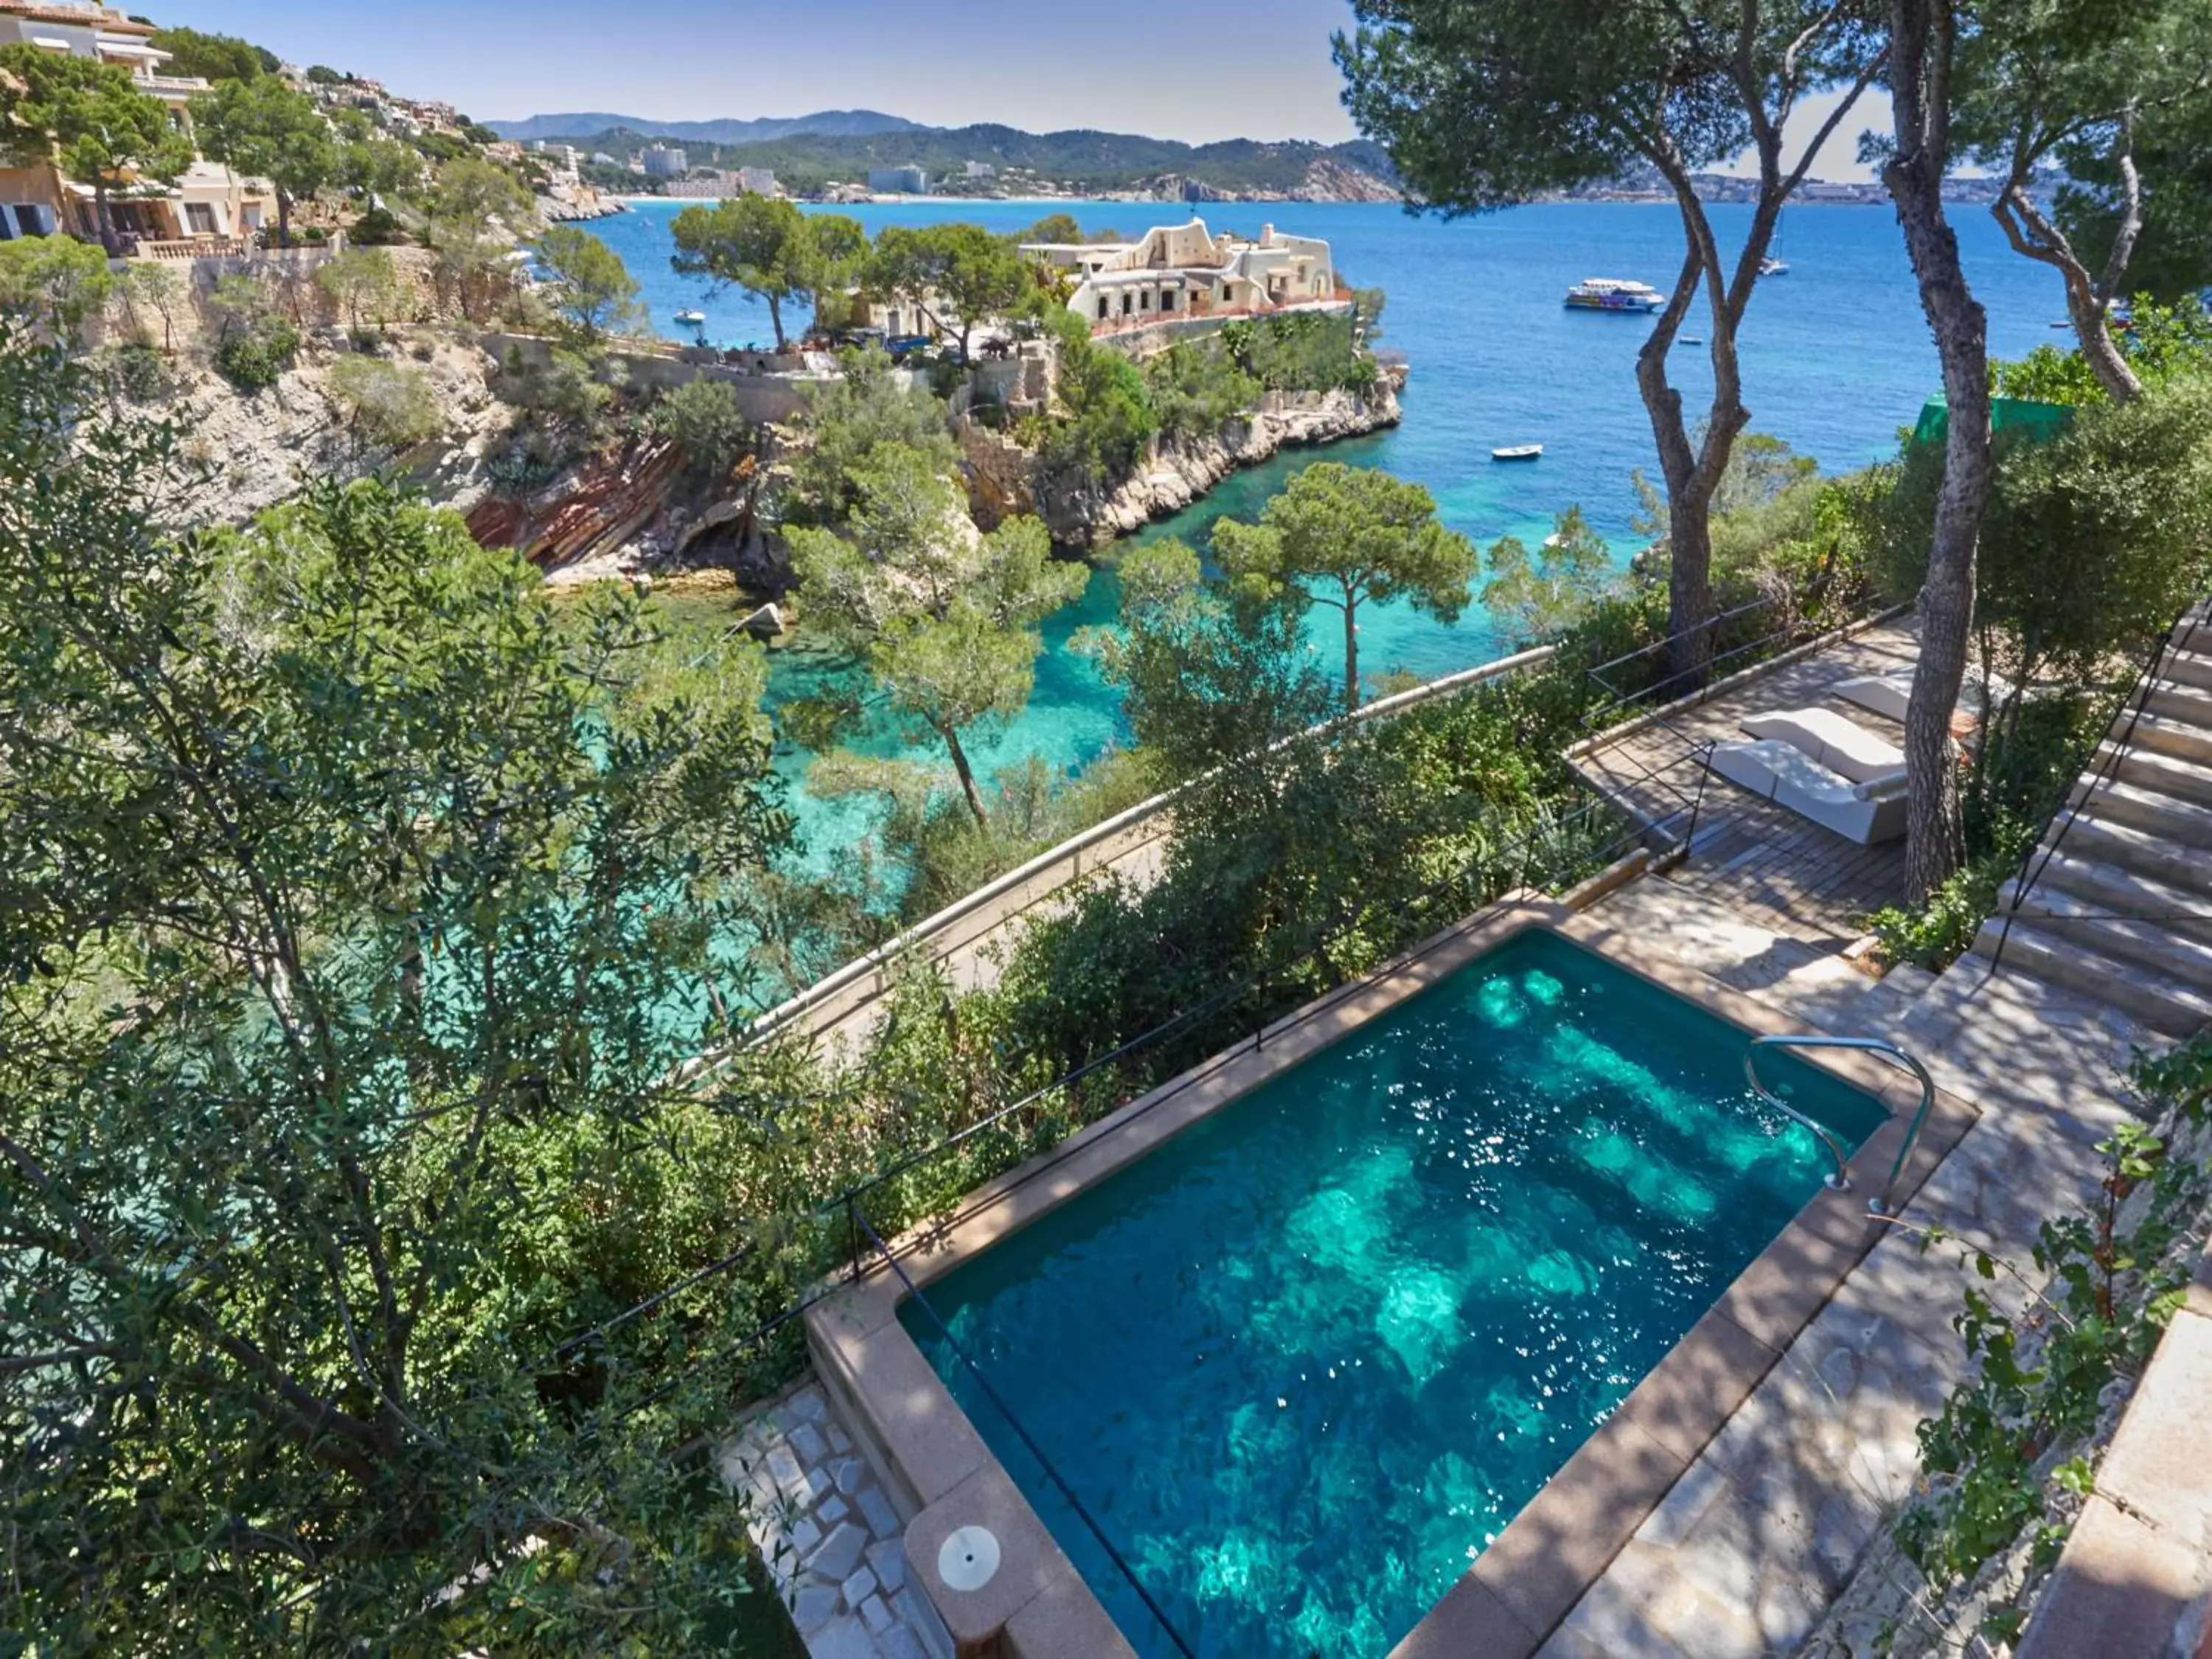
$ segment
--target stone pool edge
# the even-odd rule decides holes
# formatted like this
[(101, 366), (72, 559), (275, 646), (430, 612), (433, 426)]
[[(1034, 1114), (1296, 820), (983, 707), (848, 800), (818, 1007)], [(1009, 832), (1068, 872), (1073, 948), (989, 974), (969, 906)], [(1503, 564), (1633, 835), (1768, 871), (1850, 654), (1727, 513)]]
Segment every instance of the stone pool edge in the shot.
[[(1865, 1200), (1894, 1157), (1917, 1096), (1907, 1078), (1863, 1056), (1802, 1056), (1881, 1101), (1891, 1115), (1850, 1160), (1850, 1191), (1820, 1190), (1578, 1449), (1396, 1648), (1392, 1659), (1462, 1656), (1520, 1659), (1534, 1654), (1872, 1246), (1884, 1228), (1866, 1215)], [(817, 1370), (901, 1510), (912, 1578), (944, 1620), (959, 1654), (1043, 1659), (1134, 1656), (1132, 1649), (896, 1317), (906, 1286), (883, 1266), (810, 1307), (804, 1320)], [(919, 1289), (1194, 1124), (1527, 930), (1550, 931), (1751, 1035), (1810, 1030), (1757, 1000), (1648, 950), (1554, 901), (1518, 896), (1485, 908), (1135, 1100), (964, 1198), (953, 1214), (917, 1225), (889, 1247)], [(935, 1553), (955, 1528), (981, 1523), (1000, 1537), (1000, 1571), (981, 1591), (954, 1592), (939, 1581)], [(1897, 1196), (1909, 1199), (1972, 1122), (1975, 1109), (1941, 1091)]]

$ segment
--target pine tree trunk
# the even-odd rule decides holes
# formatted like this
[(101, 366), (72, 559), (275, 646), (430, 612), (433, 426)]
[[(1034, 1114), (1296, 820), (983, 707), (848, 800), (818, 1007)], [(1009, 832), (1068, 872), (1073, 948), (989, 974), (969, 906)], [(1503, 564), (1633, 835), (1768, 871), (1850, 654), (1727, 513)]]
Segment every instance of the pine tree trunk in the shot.
[(94, 204), (96, 225), (104, 251), (112, 258), (118, 257), (119, 252), (118, 239), (114, 229), (106, 187), (104, 180), (94, 179)]
[(786, 344), (786, 336), (781, 316), (781, 301), (777, 295), (772, 293), (764, 295), (770, 314), (772, 325), (778, 354), (783, 353)]
[(278, 220), (278, 239), (280, 247), (289, 248), (291, 245), (290, 220), (292, 203), (289, 193), (280, 188), (275, 192)]
[(1345, 671), (1345, 710), (1347, 714), (1355, 713), (1360, 706), (1360, 687), (1354, 605), (1348, 597), (1343, 607), (1343, 622), (1346, 665)]
[(948, 725), (940, 725), (937, 728), (946, 744), (967, 803), (979, 826), (988, 828), (988, 814), (969, 763), (955, 728)]
[(1963, 857), (1960, 789), (1949, 728), (1964, 680), (1974, 605), (1978, 535), (1990, 483), (1990, 404), (1985, 313), (1969, 289), (1940, 195), (1945, 170), (1950, 15), (1939, 0), (1897, 0), (1893, 35), (1899, 89), (1897, 105), (1899, 153), (1883, 169), (1939, 353), (1948, 410), (1944, 476), (1936, 512), (1926, 580), (1918, 601), (1920, 653), (1905, 720), (1908, 801), (1907, 878), (1913, 893), (1929, 893), (1957, 869)]
[(2066, 283), (2068, 308), (2082, 356), (2107, 395), (2116, 403), (2128, 403), (2142, 396), (2142, 383), (2123, 356), (2106, 324), (2105, 306), (2085, 277), (2078, 282), (2074, 272), (2068, 271)]

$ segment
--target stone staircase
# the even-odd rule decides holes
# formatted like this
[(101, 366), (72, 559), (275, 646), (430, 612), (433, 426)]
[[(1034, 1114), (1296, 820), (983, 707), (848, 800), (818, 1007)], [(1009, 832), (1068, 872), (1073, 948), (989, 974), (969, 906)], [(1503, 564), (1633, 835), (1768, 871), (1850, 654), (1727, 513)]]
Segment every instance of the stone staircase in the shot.
[(2181, 1038), (2212, 1021), (2212, 617), (2199, 605), (2179, 623), (2147, 684), (2138, 686), (2033, 861), (2025, 892), (2017, 877), (2001, 890), (1998, 911), (1983, 927), (1972, 947), (1975, 957), (2075, 991), (2116, 1008), (2151, 1033)]

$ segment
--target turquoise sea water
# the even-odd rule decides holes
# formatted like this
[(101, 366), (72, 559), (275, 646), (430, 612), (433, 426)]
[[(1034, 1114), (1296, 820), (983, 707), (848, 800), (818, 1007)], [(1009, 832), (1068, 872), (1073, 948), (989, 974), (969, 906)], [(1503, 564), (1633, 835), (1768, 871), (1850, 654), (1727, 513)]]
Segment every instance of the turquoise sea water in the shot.
[[(932, 1285), (923, 1294), (1198, 1653), (1213, 1659), (1385, 1654), (1819, 1188), (1824, 1161), (1810, 1135), (1758, 1104), (1744, 1087), (1740, 1032), (1553, 935), (1525, 935), (1192, 1129)], [(1171, 1656), (1174, 1648), (948, 1346), (931, 1315), (909, 1301), (901, 1320), (1140, 1654)], [(1874, 1101), (1779, 1055), (1772, 1079), (1854, 1146), (1881, 1121)]]
[[(1632, 373), (1649, 319), (1567, 311), (1559, 301), (1568, 285), (1590, 274), (1635, 277), (1663, 285), (1679, 264), (1679, 222), (1668, 206), (1626, 204), (1540, 204), (1453, 224), (1410, 217), (1393, 204), (1174, 204), (925, 201), (851, 209), (869, 228), (962, 218), (1011, 233), (1063, 206), (1091, 230), (1135, 231), (1190, 211), (1249, 234), (1270, 222), (1328, 237), (1349, 281), (1388, 290), (1382, 343), (1407, 354), (1413, 368), (1402, 425), (1389, 434), (1279, 458), (1226, 483), (1191, 510), (1144, 533), (1180, 535), (1200, 546), (1218, 516), (1251, 517), (1295, 469), (1319, 458), (1385, 467), (1430, 488), (1446, 522), (1486, 544), (1507, 532), (1540, 540), (1557, 511), (1578, 503), (1600, 530), (1626, 547), (1635, 504), (1629, 474), (1653, 465), (1652, 441)], [(1807, 207), (1787, 215), (1781, 244), (1792, 271), (1761, 285), (1744, 327), (1742, 374), (1753, 425), (1840, 471), (1885, 456), (1938, 383), (1938, 368), (1892, 213), (1879, 208)], [(1092, 760), (1121, 730), (1115, 698), (1091, 666), (1060, 648), (1078, 622), (1111, 619), (1116, 605), (1109, 556), (1073, 616), (1047, 631), (1051, 653), (1026, 713), (977, 745), (982, 771), (1034, 754), (1066, 770)], [(625, 258), (661, 331), (685, 338), (674, 313), (696, 305), (717, 344), (766, 340), (767, 311), (737, 290), (719, 294), (669, 269), (674, 203), (652, 203), (591, 226)], [(1954, 217), (1972, 282), (1989, 310), (1991, 351), (2012, 356), (2052, 338), (2063, 298), (2052, 273), (2010, 252), (1986, 213), (1962, 210)], [(1498, 655), (1497, 634), (1479, 606), (1452, 625), (1389, 605), (1362, 613), (1362, 662), (1376, 673), (1401, 668), (1426, 678)], [(866, 814), (799, 801), (817, 863), (866, 826)], [(779, 653), (772, 696), (794, 696), (821, 665), (801, 653)], [(1710, 392), (1710, 372), (1696, 350), (1678, 347), (1675, 370), (1692, 408)], [(1535, 465), (1494, 465), (1491, 447), (1529, 441), (1547, 446)], [(1324, 666), (1341, 662), (1332, 617), (1317, 623), (1314, 645)], [(1717, 205), (1711, 213), (1723, 237), (1741, 234), (1745, 210)]]

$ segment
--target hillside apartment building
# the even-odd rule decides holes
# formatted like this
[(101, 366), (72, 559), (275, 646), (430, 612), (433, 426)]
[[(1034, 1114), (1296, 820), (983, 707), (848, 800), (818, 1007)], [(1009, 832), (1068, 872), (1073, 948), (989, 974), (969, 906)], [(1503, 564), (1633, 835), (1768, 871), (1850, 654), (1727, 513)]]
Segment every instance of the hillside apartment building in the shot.
[(1182, 226), (1153, 228), (1135, 242), (1024, 244), (1023, 253), (1068, 273), (1075, 279), (1068, 306), (1098, 331), (1177, 316), (1261, 313), (1294, 307), (1326, 307), (1341, 302), (1329, 244), (1322, 239), (1286, 234), (1267, 224), (1256, 240), (1210, 232), (1202, 219)]
[[(149, 44), (155, 27), (92, 0), (0, 0), (0, 46), (27, 44), (47, 51), (100, 59), (127, 68), (139, 90), (164, 102), (179, 128), (190, 132), (189, 100), (209, 88), (205, 80), (161, 74), (169, 55)], [(275, 218), (274, 193), (264, 182), (246, 179), (226, 167), (198, 159), (173, 185), (147, 182), (110, 191), (111, 216), (118, 231), (131, 240), (222, 241), (250, 234)], [(99, 232), (91, 186), (65, 179), (52, 161), (29, 165), (0, 166), (0, 239), (64, 233), (97, 241)]]

